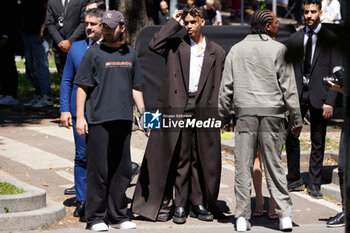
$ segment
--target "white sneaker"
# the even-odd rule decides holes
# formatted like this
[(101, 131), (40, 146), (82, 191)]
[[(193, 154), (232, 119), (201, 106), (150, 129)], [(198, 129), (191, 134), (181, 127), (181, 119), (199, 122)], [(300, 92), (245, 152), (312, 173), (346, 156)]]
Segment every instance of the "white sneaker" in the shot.
[(108, 231), (108, 226), (103, 222), (99, 223), (97, 223), (91, 226), (90, 230), (98, 232), (104, 231)]
[(137, 225), (134, 223), (130, 221), (126, 221), (120, 224), (111, 224), (110, 226), (114, 228), (121, 229), (136, 229)]
[(28, 102), (23, 104), (23, 106), (28, 107), (35, 105), (40, 99), (40, 96), (39, 95), (35, 95), (33, 99), (32, 100)]
[(51, 97), (47, 95), (43, 95), (37, 102), (36, 104), (32, 105), (32, 107), (37, 108), (45, 107), (49, 106), (53, 106), (53, 102)]
[(292, 221), (290, 217), (282, 217), (284, 218), (279, 218), (279, 229), (283, 231), (292, 231), (293, 227)]
[(18, 105), (19, 103), (18, 99), (13, 98), (15, 97), (9, 96), (8, 95), (6, 96), (1, 99), (0, 100), (0, 105)]
[(6, 96), (0, 94), (0, 100)]
[(243, 217), (239, 217), (236, 221), (236, 231), (240, 232), (244, 232), (251, 229), (251, 225), (250, 222)]

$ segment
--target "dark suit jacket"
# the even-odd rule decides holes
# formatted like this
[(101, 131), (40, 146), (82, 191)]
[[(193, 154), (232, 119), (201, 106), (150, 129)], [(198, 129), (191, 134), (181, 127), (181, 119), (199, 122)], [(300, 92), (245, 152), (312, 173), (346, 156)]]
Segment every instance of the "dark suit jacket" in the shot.
[(0, 22), (2, 22), (0, 26), (0, 40), (4, 35), (7, 36), (10, 40), (14, 39), (17, 28), (16, 27), (16, 21), (18, 17), (14, 17), (15, 14), (16, 16), (17, 5), (17, 1), (15, 0), (5, 0), (7, 1), (2, 1), (1, 5), (2, 4), (0, 12)]
[[(331, 75), (335, 66), (342, 65), (341, 55), (335, 45), (336, 43), (336, 35), (333, 33), (324, 26), (322, 26), (320, 32), (318, 33), (318, 37), (312, 63), (310, 76), (309, 89), (309, 100), (312, 106), (317, 109), (321, 109), (323, 104), (327, 104), (335, 107), (336, 96), (337, 98), (337, 92), (329, 89), (323, 85), (323, 77)], [(304, 63), (303, 59), (304, 55), (304, 40), (305, 28), (292, 34), (287, 41), (287, 45), (288, 51), (286, 57), (287, 60), (293, 62), (299, 97), (301, 97), (303, 86), (303, 71)]]
[(57, 45), (63, 40), (68, 40), (73, 43), (74, 42), (85, 38), (85, 25), (84, 13), (87, 0), (70, 0), (67, 7), (64, 16), (64, 22), (63, 27), (60, 27), (58, 23), (58, 18), (64, 13), (64, 9), (61, 0), (49, 0), (47, 9), (46, 18), (46, 25), (49, 31), (49, 32), (55, 43)]
[[(184, 114), (188, 98), (190, 59), (190, 44), (189, 37), (181, 38), (177, 37), (169, 38), (183, 27), (177, 21), (171, 18), (153, 38), (149, 45), (150, 49), (154, 52), (162, 56), (166, 59), (166, 70), (160, 90), (158, 101), (158, 107), (161, 113), (169, 115)], [(156, 220), (164, 194), (171, 162), (181, 131), (180, 127), (174, 128), (164, 128), (152, 130), (141, 168), (141, 172), (136, 186), (133, 203), (133, 211), (138, 214), (148, 218), (152, 220)], [(217, 111), (218, 95), (226, 53), (221, 47), (206, 38), (206, 47), (196, 96), (195, 111), (195, 119), (206, 119), (211, 116), (219, 120)], [(198, 154), (201, 162), (202, 174), (200, 178), (203, 182), (203, 195), (205, 199), (204, 205), (217, 217), (223, 216), (215, 202), (218, 196), (220, 182), (221, 164), (220, 132), (218, 128), (213, 129), (197, 129), (196, 133), (198, 148)]]

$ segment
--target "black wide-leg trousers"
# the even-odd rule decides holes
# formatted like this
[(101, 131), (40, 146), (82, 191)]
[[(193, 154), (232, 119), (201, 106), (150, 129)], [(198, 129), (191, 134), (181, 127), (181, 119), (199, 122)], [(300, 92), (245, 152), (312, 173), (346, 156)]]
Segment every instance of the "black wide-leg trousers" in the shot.
[(125, 192), (130, 182), (131, 176), (130, 140), (131, 136), (131, 121), (118, 120), (99, 124), (89, 124), (89, 132), (86, 139), (87, 178), (86, 199), (86, 210), (87, 228), (94, 224), (102, 222), (109, 224), (118, 224), (129, 220), (127, 213), (127, 200)]

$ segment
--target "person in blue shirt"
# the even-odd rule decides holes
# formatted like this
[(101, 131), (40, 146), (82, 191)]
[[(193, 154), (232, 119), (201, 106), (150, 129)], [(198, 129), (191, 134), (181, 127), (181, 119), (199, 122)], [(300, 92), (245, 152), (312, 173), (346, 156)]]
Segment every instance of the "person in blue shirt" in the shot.
[[(73, 84), (74, 78), (79, 67), (81, 61), (87, 49), (91, 46), (99, 41), (102, 37), (102, 27), (101, 22), (104, 12), (102, 9), (92, 9), (85, 12), (85, 31), (88, 39), (78, 41), (73, 43), (68, 53), (63, 73), (60, 89), (60, 110), (61, 114), (60, 119), (63, 126), (67, 128), (73, 127), (75, 146), (75, 165), (74, 169), (75, 185), (75, 191), (77, 203), (76, 208), (73, 214), (76, 217), (84, 217), (84, 211), (86, 187), (86, 169), (85, 146), (85, 139), (78, 135), (75, 129), (76, 127), (76, 97), (77, 85)], [(65, 193), (71, 194), (66, 189)]]

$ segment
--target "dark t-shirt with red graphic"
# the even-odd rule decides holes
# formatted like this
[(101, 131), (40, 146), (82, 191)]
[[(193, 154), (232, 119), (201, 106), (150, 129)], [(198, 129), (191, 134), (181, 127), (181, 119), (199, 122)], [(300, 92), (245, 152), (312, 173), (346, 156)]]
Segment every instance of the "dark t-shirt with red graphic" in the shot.
[(102, 44), (92, 46), (87, 50), (82, 60), (75, 78), (74, 83), (78, 85), (83, 85), (88, 87), (86, 106), (87, 122), (90, 124), (98, 124), (110, 121), (119, 120), (133, 120), (133, 103), (132, 88), (139, 87), (143, 84), (143, 77), (141, 67), (135, 51), (131, 46), (125, 45), (118, 48), (111, 48)]

